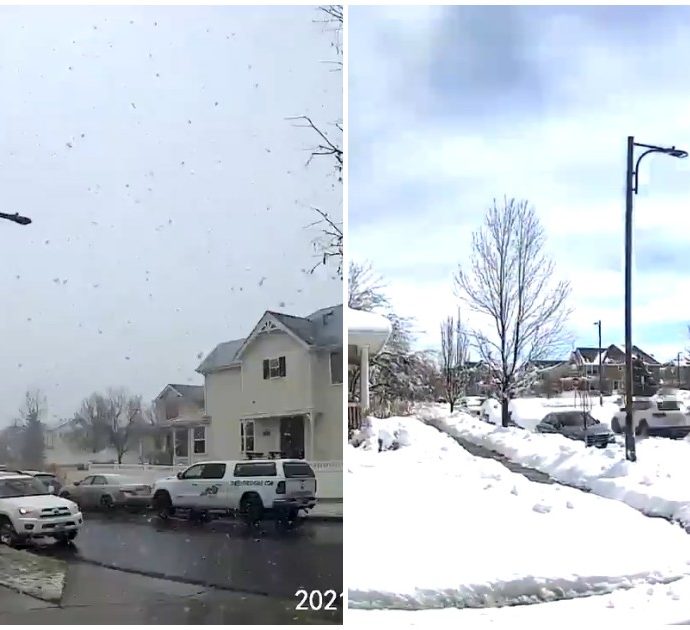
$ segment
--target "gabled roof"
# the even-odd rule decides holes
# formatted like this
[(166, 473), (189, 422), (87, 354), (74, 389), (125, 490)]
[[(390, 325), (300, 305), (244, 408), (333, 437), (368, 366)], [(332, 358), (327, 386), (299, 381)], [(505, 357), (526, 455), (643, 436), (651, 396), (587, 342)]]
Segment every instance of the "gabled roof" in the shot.
[[(620, 347), (614, 344), (604, 348), (602, 346), (602, 362), (616, 364), (625, 362), (625, 351)], [(574, 349), (587, 363), (594, 363), (598, 362), (600, 349), (596, 347), (578, 347)], [(659, 362), (651, 355), (645, 352), (637, 346), (633, 344), (633, 355), (639, 356), (645, 364), (659, 365)]]
[(530, 361), (530, 364), (538, 368), (543, 368), (556, 367), (567, 363), (567, 360), (559, 359), (539, 359)]
[(206, 374), (221, 368), (228, 367), (238, 364), (235, 358), (239, 350), (245, 342), (245, 338), (241, 338), (221, 343), (207, 356), (197, 368), (196, 371), (202, 374)]
[(272, 311), (266, 311), (248, 337), (219, 344), (199, 366), (196, 371), (205, 374), (224, 368), (238, 365), (243, 351), (260, 332), (260, 325), (267, 320), (273, 321), (280, 328), (308, 347), (342, 347), (343, 339), (343, 309), (342, 304), (318, 310), (305, 317), (300, 317)]
[(596, 347), (578, 347), (574, 350), (581, 355), (584, 360), (591, 362), (598, 360), (600, 349)]
[(158, 396), (157, 399), (161, 398), (168, 391), (174, 391), (178, 396), (183, 397), (202, 406), (204, 405), (204, 385), (173, 384), (168, 384)]

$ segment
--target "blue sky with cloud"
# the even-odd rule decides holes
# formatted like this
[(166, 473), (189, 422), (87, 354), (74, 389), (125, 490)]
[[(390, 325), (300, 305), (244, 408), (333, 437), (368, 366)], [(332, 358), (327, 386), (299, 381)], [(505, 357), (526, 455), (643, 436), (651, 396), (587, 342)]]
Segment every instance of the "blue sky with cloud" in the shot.
[[(623, 341), (623, 245), (626, 136), (633, 134), (639, 142), (690, 147), (690, 7), (351, 7), (349, 15), (349, 250), (352, 261), (369, 261), (387, 281), (389, 294), (399, 313), (416, 317), (420, 347), (437, 347), (439, 322), (459, 306), (451, 285), (458, 264), (469, 259), (472, 231), (478, 228), (491, 199), (507, 196), (531, 201), (541, 218), (559, 274), (572, 284), (572, 328), (577, 345), (596, 345), (595, 320), (603, 319), (604, 344)], [(635, 208), (633, 299), (633, 341), (664, 361), (689, 346), (684, 296), (690, 294), (690, 259), (686, 247), (690, 233), (690, 161), (652, 155), (643, 162)]]

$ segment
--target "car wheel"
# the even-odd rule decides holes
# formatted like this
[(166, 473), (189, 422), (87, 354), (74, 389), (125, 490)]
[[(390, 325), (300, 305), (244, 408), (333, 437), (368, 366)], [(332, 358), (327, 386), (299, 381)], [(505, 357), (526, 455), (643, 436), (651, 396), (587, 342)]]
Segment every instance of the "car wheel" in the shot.
[(613, 418), (611, 423), (611, 427), (614, 433), (618, 434), (622, 433), (621, 425), (620, 424), (618, 419), (617, 418)]
[(243, 497), (240, 504), (240, 514), (247, 525), (255, 525), (263, 519), (263, 503), (258, 495), (250, 494)]
[(66, 533), (60, 534), (55, 536), (56, 541), (60, 544), (68, 544), (74, 540), (77, 536), (78, 531), (72, 531)]
[(19, 546), (27, 540), (23, 537), (18, 535), (13, 525), (8, 519), (4, 519), (0, 524), (0, 543), (12, 547)]
[(114, 506), (114, 502), (112, 496), (108, 495), (102, 495), (99, 502), (101, 508), (105, 510), (111, 510)]
[(157, 492), (153, 499), (153, 507), (160, 519), (167, 519), (174, 514), (174, 508), (170, 497), (167, 492)]
[(635, 432), (637, 436), (642, 437), (648, 437), (649, 435), (649, 428), (647, 423), (646, 420), (642, 420), (637, 427)]

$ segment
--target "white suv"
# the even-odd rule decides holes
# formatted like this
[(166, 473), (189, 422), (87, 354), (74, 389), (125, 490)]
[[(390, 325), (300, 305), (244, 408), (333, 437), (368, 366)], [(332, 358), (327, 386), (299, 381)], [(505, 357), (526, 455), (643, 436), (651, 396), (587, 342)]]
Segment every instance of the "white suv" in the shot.
[(278, 459), (274, 460), (214, 461), (195, 464), (175, 476), (157, 481), (153, 488), (153, 507), (163, 519), (173, 515), (177, 508), (189, 510), (194, 514), (209, 515), (213, 513), (222, 514), (239, 514), (247, 523), (255, 523), (261, 520), (268, 514), (275, 514), (280, 520), (295, 521), (300, 510), (310, 510), (316, 503), (316, 481), (314, 471), (306, 461), (293, 459)]
[[(670, 388), (662, 388), (653, 396), (644, 398), (640, 397), (633, 400), (632, 417), (634, 433), (639, 436), (684, 437), (690, 434), (690, 413), (685, 403), (680, 397), (678, 391)], [(611, 428), (616, 433), (621, 433), (625, 431), (625, 401), (620, 399), (621, 408), (614, 415), (611, 422)]]
[(74, 540), (83, 523), (83, 518), (79, 508), (74, 502), (51, 494), (43, 482), (29, 475), (18, 473), (0, 472), (0, 542), (12, 546), (16, 546), (26, 542), (29, 538), (52, 537), (64, 543)]

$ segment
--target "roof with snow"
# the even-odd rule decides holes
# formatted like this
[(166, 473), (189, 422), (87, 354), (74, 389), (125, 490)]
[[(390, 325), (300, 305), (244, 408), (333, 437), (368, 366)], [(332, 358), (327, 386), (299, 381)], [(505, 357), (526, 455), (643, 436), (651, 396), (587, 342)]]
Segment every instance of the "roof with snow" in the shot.
[(391, 335), (392, 329), (391, 323), (387, 317), (376, 313), (349, 308), (347, 309), (348, 323), (348, 343), (361, 346), (368, 346), (373, 355), (381, 351)]
[[(602, 363), (615, 364), (621, 364), (625, 362), (625, 351), (619, 346), (612, 344), (609, 346), (601, 349), (602, 355)], [(573, 351), (578, 354), (584, 363), (598, 363), (600, 349), (596, 347), (578, 347)], [(660, 365), (660, 362), (637, 346), (633, 344), (633, 355), (639, 356), (645, 364), (652, 365)]]
[[(343, 325), (343, 308), (341, 304), (320, 309), (308, 315), (303, 317), (272, 311), (267, 311), (264, 315), (268, 314), (306, 344), (315, 347), (342, 347), (343, 339), (342, 333)], [(203, 374), (227, 367), (239, 365), (238, 353), (248, 339), (241, 338), (219, 344), (202, 362), (196, 370)]]

